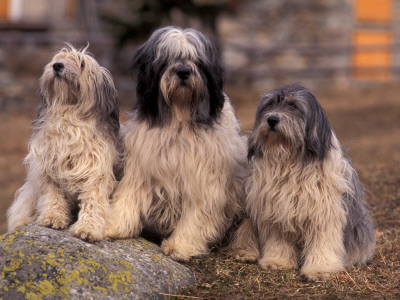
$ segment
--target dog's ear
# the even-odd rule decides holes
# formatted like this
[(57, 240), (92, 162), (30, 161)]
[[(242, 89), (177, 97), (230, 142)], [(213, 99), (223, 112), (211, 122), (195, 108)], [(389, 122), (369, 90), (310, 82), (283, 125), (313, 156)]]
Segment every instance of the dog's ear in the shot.
[(262, 157), (263, 155), (260, 144), (258, 143), (255, 134), (255, 132), (254, 129), (248, 140), (248, 151), (247, 158), (249, 162), (253, 157)]
[(262, 121), (263, 113), (264, 110), (267, 105), (274, 96), (275, 98), (276, 92), (274, 91), (263, 95), (258, 104), (255, 116), (255, 120), (252, 132), (248, 140), (248, 155), (247, 157), (249, 161), (250, 161), (252, 157), (262, 157), (263, 155), (263, 149), (264, 145), (259, 142), (261, 141), (257, 139), (257, 134), (258, 128), (259, 128)]
[(206, 112), (202, 112), (201, 114), (207, 114), (209, 123), (211, 123), (218, 119), (225, 102), (225, 97), (223, 91), (223, 75), (224, 77), (223, 69), (221, 65), (217, 49), (215, 47), (203, 34), (199, 33), (199, 38), (201, 39), (204, 46), (204, 52), (199, 59), (198, 63), (198, 67), (202, 72), (204, 74), (208, 92), (209, 96), (209, 105), (205, 105), (199, 106), (198, 110), (202, 108), (209, 110)]
[(325, 112), (318, 102), (315, 96), (309, 91), (305, 89), (304, 93), (309, 107), (308, 112), (305, 136), (305, 156), (306, 160), (314, 159), (323, 160), (329, 150), (332, 146), (332, 130)]
[(137, 110), (139, 119), (148, 121), (150, 126), (152, 126), (164, 124), (169, 115), (169, 109), (166, 103), (160, 100), (159, 90), (160, 90), (159, 84), (162, 73), (166, 66), (166, 62), (155, 62), (156, 58), (156, 47), (154, 38), (150, 38), (147, 42), (140, 47), (134, 54), (131, 66), (131, 75), (136, 76), (137, 88), (136, 86), (137, 98), (134, 108)]
[(96, 115), (98, 116), (100, 124), (106, 124), (108, 128), (116, 138), (118, 134), (120, 126), (119, 119), (119, 105), (118, 94), (114, 85), (113, 80), (111, 75), (105, 68), (101, 68), (102, 70), (101, 82), (97, 82), (97, 86), (95, 88), (95, 102), (97, 107), (93, 107), (96, 111)]
[(44, 116), (46, 111), (47, 111), (48, 104), (46, 99), (43, 93), (41, 92), (39, 93), (40, 97), (40, 103), (38, 108), (36, 120), (35, 119), (32, 123), (32, 125), (36, 128), (40, 127), (43, 122), (43, 116)]

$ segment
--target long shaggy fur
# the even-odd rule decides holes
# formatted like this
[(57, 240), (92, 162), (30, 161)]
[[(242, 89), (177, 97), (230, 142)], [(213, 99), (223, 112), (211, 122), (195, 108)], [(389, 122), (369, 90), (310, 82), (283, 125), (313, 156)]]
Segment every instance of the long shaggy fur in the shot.
[(155, 31), (146, 43), (138, 49), (134, 56), (132, 69), (137, 78), (137, 94), (138, 100), (131, 119), (126, 125), (124, 175), (115, 192), (107, 235), (114, 238), (136, 236), (141, 232), (143, 224), (153, 227), (166, 238), (162, 243), (163, 252), (175, 259), (185, 260), (193, 256), (207, 253), (209, 245), (220, 240), (240, 209), (239, 201), (243, 196), (243, 174), (246, 164), (246, 147), (244, 138), (239, 135), (240, 129), (229, 99), (223, 93), (222, 69), (215, 48), (204, 35), (193, 29), (181, 29), (173, 27), (166, 27)]
[(326, 278), (332, 273), (354, 264), (364, 264), (372, 256), (375, 246), (373, 227), (363, 199), (363, 188), (349, 159), (344, 153), (329, 123), (325, 113), (312, 93), (304, 87), (297, 85), (291, 85), (265, 94), (258, 106), (254, 128), (248, 142), (248, 155), (251, 173), (245, 185), (247, 209), (251, 219), (256, 228), (260, 252), (259, 264), (263, 267), (282, 268), (294, 268), (301, 267), (301, 273), (310, 279)]
[(75, 236), (92, 241), (103, 238), (106, 224), (105, 214), (109, 207), (109, 199), (116, 182), (114, 172), (119, 160), (119, 114), (117, 94), (110, 73), (96, 62), (94, 58), (87, 54), (85, 49), (78, 51), (69, 45), (58, 53), (46, 67), (40, 81), (40, 93), (42, 99), (37, 118), (33, 123), (34, 127), (29, 146), (29, 153), (25, 159), (28, 171), (26, 183), (17, 191), (15, 200), (8, 211), (8, 231), (36, 221), (41, 225), (63, 230), (73, 222), (73, 212), (80, 208), (78, 219), (71, 229)]

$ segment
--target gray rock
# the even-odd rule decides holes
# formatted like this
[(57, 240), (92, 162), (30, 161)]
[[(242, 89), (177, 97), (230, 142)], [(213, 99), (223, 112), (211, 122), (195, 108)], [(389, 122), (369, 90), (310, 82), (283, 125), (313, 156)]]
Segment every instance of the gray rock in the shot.
[(59, 231), (34, 225), (30, 225), (18, 229), (10, 233), (0, 236), (0, 299), (111, 299), (115, 298), (126, 299), (155, 299), (164, 298), (164, 294), (174, 294), (180, 289), (194, 283), (194, 277), (190, 270), (162, 254), (158, 246), (142, 238), (88, 243), (74, 237), (67, 231)]

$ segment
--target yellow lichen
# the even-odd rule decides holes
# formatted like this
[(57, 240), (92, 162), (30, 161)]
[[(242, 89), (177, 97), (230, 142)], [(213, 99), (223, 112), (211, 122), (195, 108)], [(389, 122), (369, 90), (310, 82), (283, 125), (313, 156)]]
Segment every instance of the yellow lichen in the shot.
[(106, 294), (108, 294), (108, 290), (106, 288), (98, 286), (93, 286), (94, 291), (95, 290), (99, 290)]
[(39, 285), (39, 291), (42, 295), (46, 295), (53, 294), (55, 290), (51, 282), (47, 280), (43, 280)]
[[(135, 282), (130, 272), (128, 271), (117, 271), (119, 272), (109, 274), (108, 279), (109, 280), (111, 284), (108, 288), (113, 290), (117, 292), (123, 289), (124, 292), (129, 292), (129, 287), (131, 287), (134, 283)], [(118, 286), (122, 285), (120, 288)]]
[(26, 299), (29, 300), (41, 300), (43, 298), (42, 295), (39, 295), (33, 292), (27, 292), (26, 295)]
[(23, 261), (24, 260), (20, 259), (12, 258), (8, 266), (4, 266), (2, 271), (1, 278), (4, 279), (5, 277), (5, 272), (14, 272), (20, 268)]
[(156, 261), (160, 264), (162, 264), (162, 260), (155, 254), (154, 253), (150, 253), (150, 255), (153, 259), (154, 260)]
[(24, 286), (20, 286), (17, 288), (17, 292), (25, 293), (26, 290)]
[(59, 279), (59, 283), (62, 285), (67, 285), (75, 281), (81, 284), (87, 283), (88, 281), (86, 278), (82, 277), (81, 276), (79, 271), (77, 270), (72, 270), (70, 274), (63, 277)]

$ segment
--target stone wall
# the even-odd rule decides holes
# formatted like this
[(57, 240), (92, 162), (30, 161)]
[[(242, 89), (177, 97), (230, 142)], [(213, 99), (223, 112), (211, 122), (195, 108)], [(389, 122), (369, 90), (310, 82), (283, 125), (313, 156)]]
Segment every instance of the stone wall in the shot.
[[(223, 56), (228, 80), (245, 83), (258, 88), (267, 89), (280, 85), (295, 82), (300, 82), (311, 88), (346, 88), (363, 82), (352, 80), (352, 59), (353, 47), (352, 43), (354, 31), (360, 28), (360, 23), (355, 20), (354, 13), (356, 1), (348, 0), (293, 1), (289, 0), (255, 0), (241, 2), (236, 16), (225, 16), (220, 19), (220, 30), (223, 46)], [(365, 24), (373, 30), (380, 30), (382, 26), (393, 35), (392, 61), (390, 66), (393, 80), (399, 79), (400, 43), (399, 27), (400, 21), (400, 0), (392, 0), (392, 19), (386, 25), (376, 24)]]
[(229, 80), (243, 80), (253, 84), (258, 87), (270, 88), (276, 85), (294, 82), (301, 82), (311, 87), (326, 76), (326, 83), (332, 84), (332, 80), (341, 85), (346, 80), (350, 51), (348, 47), (351, 40), (353, 21), (352, 0), (299, 1), (281, 0), (254, 0), (252, 1), (242, 1), (236, 17), (223, 17), (220, 22), (224, 49), (223, 56)]
[[(236, 14), (222, 14), (218, 20), (218, 31), (225, 70), (227, 84), (239, 84), (260, 90), (268, 90), (275, 87), (295, 82), (301, 83), (312, 89), (319, 88), (347, 88), (361, 82), (352, 80), (351, 70), (353, 33), (359, 26), (354, 20), (354, 0), (319, 0), (305, 1), (281, 0), (259, 0), (245, 1), (237, 1)], [(122, 48), (114, 48), (112, 36), (104, 34), (94, 40), (88, 35), (75, 29), (59, 32), (26, 33), (22, 35), (0, 32), (0, 110), (29, 105), (33, 103), (37, 105), (38, 80), (44, 66), (63, 45), (62, 41), (68, 41), (79, 47), (90, 41), (90, 50), (101, 64), (109, 69), (117, 79), (116, 83), (122, 103), (127, 103), (130, 109), (135, 93), (133, 83), (129, 75), (129, 65), (132, 55), (138, 44), (131, 43)], [(400, 0), (393, 0), (393, 22), (388, 26), (394, 37), (393, 56), (393, 80), (400, 79)], [(180, 26), (187, 24), (179, 24), (179, 18), (175, 18)], [(207, 30), (198, 28), (208, 34)]]

